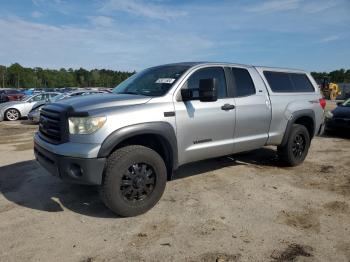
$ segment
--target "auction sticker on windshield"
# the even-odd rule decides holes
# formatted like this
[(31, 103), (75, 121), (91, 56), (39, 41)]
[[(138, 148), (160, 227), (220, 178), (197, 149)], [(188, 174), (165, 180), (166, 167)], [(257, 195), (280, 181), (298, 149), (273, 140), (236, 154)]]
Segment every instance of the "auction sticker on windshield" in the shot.
[(171, 84), (176, 80), (173, 78), (160, 78), (154, 83), (165, 84)]

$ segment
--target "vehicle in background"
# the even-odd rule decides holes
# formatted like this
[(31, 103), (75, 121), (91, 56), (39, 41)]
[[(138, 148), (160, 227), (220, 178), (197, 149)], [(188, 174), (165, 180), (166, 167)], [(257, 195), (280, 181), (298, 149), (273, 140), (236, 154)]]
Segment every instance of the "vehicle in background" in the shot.
[(20, 101), (15, 101), (4, 103), (0, 105), (0, 121), (4, 120), (14, 121), (19, 119), (22, 117), (27, 117), (28, 114), (34, 105), (39, 102), (43, 101), (48, 102), (54, 97), (58, 95), (59, 95), (59, 93), (53, 92), (48, 92), (46, 93), (42, 93), (35, 95), (30, 96), (26, 96)]
[(32, 88), (28, 89), (22, 90), (22, 93), (27, 96), (36, 95), (36, 94), (52, 92), (56, 92), (61, 93), (61, 91), (56, 88)]
[(341, 91), (341, 94), (336, 98), (339, 100), (346, 100), (350, 98), (350, 83), (338, 83), (338, 85)]
[(338, 103), (338, 105), (334, 110), (326, 112), (325, 117), (325, 131), (332, 132), (336, 131), (341, 132), (347, 131), (348, 133), (350, 130), (350, 99), (349, 99), (344, 102), (342, 102)]
[(35, 124), (39, 123), (40, 111), (42, 107), (43, 106), (50, 102), (58, 102), (58, 101), (72, 97), (89, 95), (94, 94), (105, 93), (109, 93), (105, 91), (85, 90), (80, 90), (82, 91), (77, 91), (66, 93), (62, 93), (51, 99), (52, 100), (48, 102), (42, 101), (44, 102), (39, 102), (34, 105), (31, 110), (28, 114), (28, 120)]
[(335, 83), (330, 82), (330, 81), (329, 77), (325, 77), (323, 80), (321, 86), (320, 84), (320, 89), (324, 98), (331, 100), (336, 100), (336, 99), (341, 93), (340, 87)]
[(34, 150), (37, 161), (52, 174), (68, 182), (95, 185), (100, 186), (101, 197), (106, 206), (121, 216), (134, 216), (145, 212), (154, 206), (162, 196), (167, 180), (179, 166), (192, 162), (257, 149), (267, 145), (276, 146), (279, 159), (284, 165), (293, 166), (301, 164), (307, 156), (312, 138), (323, 131), (325, 101), (322, 97), (316, 83), (310, 74), (302, 70), (264, 67), (225, 63), (203, 63), (199, 62), (170, 64), (149, 68), (133, 75), (115, 88), (114, 94), (73, 98), (48, 104), (41, 109), (39, 125), (39, 129), (34, 138)]
[(36, 89), (32, 88), (30, 89), (26, 89), (21, 92), (26, 96), (30, 96), (34, 94), (34, 90)]
[(13, 89), (0, 89), (0, 103), (3, 103), (11, 101), (17, 101), (21, 100), (24, 96), (20, 91)]

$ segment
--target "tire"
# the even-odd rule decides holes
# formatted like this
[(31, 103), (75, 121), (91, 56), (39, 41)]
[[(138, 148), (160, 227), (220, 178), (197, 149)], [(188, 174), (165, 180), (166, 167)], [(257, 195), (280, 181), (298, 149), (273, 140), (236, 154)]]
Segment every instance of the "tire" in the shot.
[(108, 159), (103, 181), (100, 190), (101, 197), (106, 206), (118, 215), (124, 217), (129, 217), (138, 215), (144, 213), (152, 208), (160, 199), (165, 189), (167, 178), (167, 173), (165, 163), (159, 154), (150, 148), (138, 145), (131, 145), (119, 149), (110, 155)]
[(296, 166), (302, 163), (305, 159), (308, 153), (310, 145), (310, 136), (305, 126), (297, 124), (294, 124), (288, 138), (287, 143), (283, 146), (278, 146), (278, 155), (281, 162), (287, 166)]
[(15, 109), (16, 108), (11, 108), (6, 110), (4, 115), (5, 119), (11, 121), (15, 121), (19, 119), (21, 115), (20, 114), (19, 110)]

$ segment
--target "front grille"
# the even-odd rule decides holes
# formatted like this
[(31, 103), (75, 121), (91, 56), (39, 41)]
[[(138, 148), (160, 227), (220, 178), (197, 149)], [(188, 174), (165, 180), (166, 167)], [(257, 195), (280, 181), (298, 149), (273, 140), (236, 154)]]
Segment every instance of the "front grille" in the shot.
[(43, 108), (40, 113), (39, 128), (40, 133), (50, 140), (57, 142), (61, 142), (61, 137), (60, 120), (60, 116), (59, 112), (56, 112), (52, 110), (45, 109)]
[(40, 137), (50, 143), (57, 144), (63, 143), (68, 141), (68, 132), (66, 112), (68, 112), (62, 108), (59, 108), (51, 105), (42, 107), (40, 114), (39, 123), (39, 133)]

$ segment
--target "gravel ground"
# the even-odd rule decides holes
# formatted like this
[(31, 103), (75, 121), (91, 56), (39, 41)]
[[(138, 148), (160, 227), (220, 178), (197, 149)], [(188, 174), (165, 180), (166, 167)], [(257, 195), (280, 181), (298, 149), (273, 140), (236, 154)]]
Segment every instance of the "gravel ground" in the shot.
[(0, 122), (0, 261), (227, 261), (350, 261), (350, 140), (346, 138), (330, 137), (318, 137), (313, 140), (309, 155), (303, 165), (293, 168), (286, 168), (279, 165), (273, 148), (268, 147), (248, 153), (199, 162), (183, 167), (175, 173), (175, 179), (169, 182), (161, 200), (149, 213), (133, 218), (119, 218), (107, 209), (99, 199), (97, 188), (66, 184), (48, 174), (33, 161), (32, 138), (37, 126), (28, 125), (25, 121), (21, 123)]

